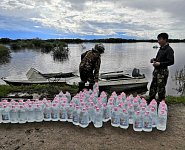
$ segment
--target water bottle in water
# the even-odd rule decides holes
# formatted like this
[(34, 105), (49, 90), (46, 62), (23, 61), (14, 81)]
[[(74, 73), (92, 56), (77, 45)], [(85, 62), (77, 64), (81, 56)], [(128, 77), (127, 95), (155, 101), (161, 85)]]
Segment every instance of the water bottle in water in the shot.
[(18, 123), (18, 111), (15, 105), (12, 105), (11, 109), (10, 110), (10, 122), (13, 123)]
[(80, 110), (79, 106), (76, 106), (73, 112), (73, 116), (72, 114), (73, 118), (72, 121), (73, 119), (73, 124), (75, 125), (79, 125), (79, 122)]
[(42, 107), (38, 104), (37, 104), (34, 109), (35, 111), (35, 121), (38, 122), (42, 122), (44, 118), (43, 111)]
[(27, 119), (27, 113), (25, 108), (24, 105), (20, 105), (19, 108), (18, 113), (19, 119), (19, 123), (26, 123)]
[(83, 128), (86, 128), (89, 124), (89, 118), (88, 113), (86, 109), (87, 108), (83, 108), (80, 113), (79, 122), (79, 126)]
[(51, 112), (51, 120), (54, 121), (58, 121), (59, 119), (59, 110), (57, 104), (56, 103), (52, 105)]
[(126, 109), (125, 110), (124, 108), (120, 114), (120, 128), (127, 129), (129, 126), (129, 117), (128, 113)]
[(66, 106), (63, 102), (63, 104), (61, 104), (59, 111), (59, 120), (65, 122), (63, 121), (67, 121), (67, 113)]
[(95, 118), (93, 124), (94, 122), (94, 127), (99, 128), (103, 126), (102, 115), (102, 114), (99, 108), (96, 108), (95, 114)]
[(44, 109), (44, 113), (43, 111), (44, 115), (44, 121), (51, 121), (51, 108), (49, 104), (47, 102), (46, 105)]
[(161, 110), (158, 115), (158, 120), (157, 129), (163, 131), (167, 130), (166, 129), (167, 119), (167, 112), (165, 110)]
[(5, 105), (4, 104), (2, 111), (2, 122), (5, 123), (9, 123), (10, 121), (10, 116), (9, 111), (10, 111), (8, 107)]
[(134, 131), (142, 131), (143, 125), (142, 115), (141, 115), (140, 111), (139, 111), (135, 112), (135, 114), (133, 120), (133, 127)]
[(67, 120), (68, 122), (72, 122), (73, 118), (73, 112), (74, 108), (72, 104), (70, 104), (67, 110)]
[(111, 125), (114, 127), (119, 127), (120, 123), (119, 112), (117, 107), (114, 107), (112, 112), (111, 115)]
[(146, 110), (145, 115), (143, 119), (143, 131), (150, 132), (152, 131), (152, 118), (149, 111), (147, 111)]

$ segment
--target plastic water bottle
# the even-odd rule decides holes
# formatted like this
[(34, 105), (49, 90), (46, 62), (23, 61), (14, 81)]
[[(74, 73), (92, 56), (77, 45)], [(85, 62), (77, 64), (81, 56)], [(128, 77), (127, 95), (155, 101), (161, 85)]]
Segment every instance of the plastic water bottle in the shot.
[(119, 112), (117, 107), (114, 107), (112, 112), (111, 115), (111, 125), (114, 127), (119, 127), (120, 123)]
[(43, 111), (44, 115), (44, 121), (51, 121), (51, 108), (49, 104), (47, 102), (46, 105), (44, 109), (44, 113)]
[(124, 108), (120, 114), (120, 128), (127, 129), (129, 126), (129, 117), (128, 113), (126, 109), (125, 110)]
[(13, 105), (10, 110), (10, 122), (13, 123), (18, 123), (18, 111), (15, 105)]
[(133, 124), (133, 120), (134, 112), (134, 108), (132, 104), (128, 104), (128, 108), (129, 120), (129, 124)]
[(110, 120), (111, 118), (111, 110), (113, 105), (112, 101), (111, 103), (107, 104), (105, 110), (104, 109), (103, 121), (106, 122)]
[(35, 120), (35, 116), (34, 105), (28, 104), (27, 109), (27, 122), (34, 122)]
[(143, 125), (142, 115), (141, 115), (140, 111), (139, 111), (135, 112), (135, 114), (133, 120), (133, 127), (134, 131), (142, 131)]
[(58, 121), (59, 119), (59, 110), (57, 104), (56, 103), (52, 105), (51, 112), (51, 120), (54, 121)]
[(59, 120), (65, 122), (63, 121), (67, 121), (67, 113), (66, 106), (63, 102), (63, 105), (62, 103), (59, 109)]
[(72, 114), (73, 118), (72, 120), (74, 125), (79, 125), (79, 121), (80, 111), (79, 106), (76, 106), (73, 112), (73, 116)]
[(151, 111), (152, 123), (152, 127), (156, 127), (157, 123), (157, 110), (156, 112), (155, 108), (152, 107), (150, 113)]
[(38, 104), (36, 105), (34, 111), (35, 109), (35, 121), (38, 122), (42, 122), (44, 118), (43, 111), (42, 107)]
[(152, 131), (152, 118), (148, 110), (147, 112), (146, 110), (145, 115), (143, 119), (143, 131), (150, 132)]
[(2, 123), (2, 108), (3, 110), (2, 106), (3, 106), (1, 102), (0, 103), (0, 123)]
[(138, 111), (138, 110), (139, 106), (138, 108), (139, 103), (137, 98), (135, 98), (134, 97), (133, 102), (134, 111)]
[(163, 108), (165, 108), (165, 111), (168, 111), (167, 106), (167, 105), (164, 100), (162, 100), (159, 105), (158, 110), (159, 113), (162, 109)]
[(2, 122), (5, 123), (9, 123), (10, 122), (10, 118), (9, 111), (10, 111), (8, 107), (5, 105), (4, 104), (2, 111)]
[(87, 108), (83, 108), (80, 113), (79, 122), (79, 126), (83, 128), (86, 128), (89, 124), (89, 118), (88, 113), (86, 109)]
[(163, 131), (167, 130), (166, 129), (167, 119), (167, 112), (165, 110), (161, 110), (158, 115), (158, 120), (157, 129)]
[(27, 113), (25, 108), (22, 104), (21, 106), (20, 104), (18, 112), (19, 120), (18, 118), (19, 122), (20, 123), (26, 123), (27, 121)]
[(99, 128), (103, 126), (102, 115), (102, 114), (99, 108), (96, 108), (95, 114), (95, 118), (93, 124), (94, 122), (94, 127)]
[(74, 108), (72, 104), (70, 104), (67, 110), (67, 120), (68, 122), (72, 122), (73, 118), (73, 112)]

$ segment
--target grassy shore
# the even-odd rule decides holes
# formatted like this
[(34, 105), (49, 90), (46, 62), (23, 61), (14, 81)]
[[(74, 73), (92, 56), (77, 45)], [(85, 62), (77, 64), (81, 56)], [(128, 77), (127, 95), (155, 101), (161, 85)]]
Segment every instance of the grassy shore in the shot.
[(5, 57), (9, 57), (10, 56), (10, 52), (8, 48), (2, 45), (0, 45), (0, 58)]
[(65, 92), (67, 91), (71, 93), (73, 95), (77, 92), (78, 88), (77, 86), (68, 86), (64, 84), (51, 85), (47, 84), (45, 85), (39, 85), (23, 86), (14, 86), (4, 85), (0, 85), (0, 95), (1, 99), (3, 97), (8, 97), (6, 96), (10, 93), (27, 93), (31, 95), (31, 94), (35, 94), (35, 93), (39, 95), (48, 97), (52, 97), (57, 94), (61, 91)]
[[(41, 95), (41, 96), (52, 97), (57, 94), (61, 91), (65, 92), (67, 91), (71, 93), (71, 95), (75, 95), (77, 93), (78, 87), (76, 86), (69, 86), (64, 84), (56, 85), (52, 85), (46, 84), (48, 85), (40, 85), (22, 86), (14, 86), (4, 85), (0, 85), (0, 98), (5, 97), (10, 93), (24, 93), (33, 94), (35, 93)], [(167, 104), (174, 104), (181, 103), (185, 104), (185, 96), (167, 96), (166, 99)]]

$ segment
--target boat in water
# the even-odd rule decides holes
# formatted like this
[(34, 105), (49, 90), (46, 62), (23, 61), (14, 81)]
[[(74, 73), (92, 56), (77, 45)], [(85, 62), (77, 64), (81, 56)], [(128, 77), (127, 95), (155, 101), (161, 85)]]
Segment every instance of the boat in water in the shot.
[[(136, 68), (135, 72), (133, 69), (132, 75), (126, 74), (122, 71), (109, 72), (103, 73), (100, 74), (99, 83), (98, 81), (100, 90), (109, 91), (126, 91), (138, 89), (146, 89), (147, 91), (147, 86), (148, 82), (144, 75), (140, 75), (138, 70)], [(61, 73), (63, 72), (55, 73), (44, 73), (44, 74), (40, 72), (34, 68), (31, 68), (26, 74), (26, 78), (22, 79), (23, 78), (16, 78), (4, 77), (1, 79), (7, 83), (7, 84), (19, 86), (19, 85), (23, 85), (42, 84), (50, 84), (63, 83), (69, 85), (77, 85), (77, 87), (80, 80), (80, 79), (79, 75), (78, 75), (73, 72)], [(90, 83), (86, 83), (87, 88), (89, 84)]]

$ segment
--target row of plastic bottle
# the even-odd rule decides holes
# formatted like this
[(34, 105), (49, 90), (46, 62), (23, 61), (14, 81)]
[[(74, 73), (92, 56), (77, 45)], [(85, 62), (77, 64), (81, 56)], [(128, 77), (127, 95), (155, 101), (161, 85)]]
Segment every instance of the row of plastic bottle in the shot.
[(106, 92), (102, 92), (99, 97), (99, 91), (98, 84), (94, 84), (93, 90), (85, 90), (79, 93), (72, 98), (69, 92), (65, 93), (60, 92), (52, 101), (48, 100), (45, 98), (42, 100), (28, 100), (24, 102), (23, 100), (16, 101), (12, 100), (9, 103), (7, 100), (3, 100), (0, 104), (0, 122), (5, 123), (22, 123), (31, 122), (54, 121), (67, 121), (80, 126), (84, 128), (88, 126), (91, 121), (96, 128), (102, 127), (104, 122), (111, 121), (111, 126), (127, 129), (129, 126), (129, 124), (133, 124), (133, 129), (136, 131), (152, 131), (152, 128), (157, 127), (158, 130), (166, 130), (167, 114), (167, 106), (163, 100), (157, 108), (157, 103), (154, 99), (148, 106), (145, 99), (141, 99), (139, 96), (135, 97), (131, 95), (127, 97), (123, 91), (119, 96), (114, 91), (108, 99)]

